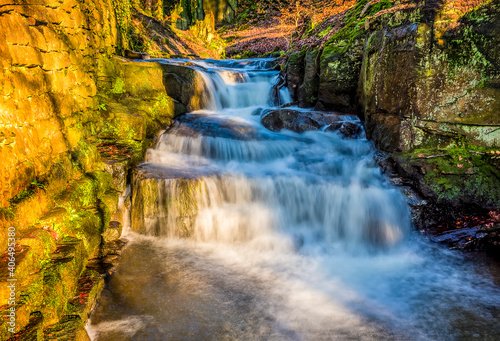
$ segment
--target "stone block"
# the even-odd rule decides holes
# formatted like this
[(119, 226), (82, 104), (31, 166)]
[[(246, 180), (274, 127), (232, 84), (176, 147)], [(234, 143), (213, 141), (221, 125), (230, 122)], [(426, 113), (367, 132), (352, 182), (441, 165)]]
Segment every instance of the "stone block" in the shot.
[(2, 28), (0, 31), (0, 37), (4, 36), (5, 41), (10, 44), (28, 45), (32, 41), (32, 37), (29, 30), (28, 25), (28, 20), (16, 12), (12, 12), (8, 14), (0, 16), (0, 27)]
[(72, 64), (70, 60), (68, 52), (50, 52), (42, 54), (43, 64), (43, 69), (48, 71), (57, 70), (61, 70), (70, 67)]
[(9, 44), (8, 46), (10, 54), (12, 58), (12, 65), (17, 66), (23, 66), (27, 67), (40, 66), (43, 64), (42, 54), (35, 48), (31, 46), (17, 45), (13, 45)]

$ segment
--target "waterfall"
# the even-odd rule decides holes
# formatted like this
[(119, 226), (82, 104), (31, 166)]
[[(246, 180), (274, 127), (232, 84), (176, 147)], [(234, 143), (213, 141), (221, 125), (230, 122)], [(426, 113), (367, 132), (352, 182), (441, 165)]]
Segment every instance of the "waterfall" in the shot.
[[(356, 138), (346, 138), (338, 132), (321, 129), (300, 134), (285, 130), (272, 133), (261, 124), (261, 115), (277, 109), (276, 104), (291, 102), (288, 90), (275, 88), (279, 75), (272, 59), (215, 61), (159, 60), (195, 69), (203, 78), (208, 99), (206, 108), (174, 118), (173, 126), (163, 132), (132, 175), (132, 197), (129, 242), (117, 271), (110, 279), (87, 329), (92, 340), (236, 340), (325, 340), (364, 339), (368, 340), (495, 339), (500, 329), (490, 321), (498, 320), (500, 292), (486, 273), (482, 275), (461, 257), (429, 244), (411, 229), (410, 214), (403, 195), (387, 181), (374, 159), (375, 149), (362, 133)], [(346, 116), (344, 121), (362, 125), (354, 116)]]
[[(139, 200), (143, 191), (148, 191), (147, 196), (156, 198), (147, 202), (151, 207), (138, 206), (134, 209), (143, 212), (141, 218), (135, 220), (135, 230), (145, 234), (175, 237), (189, 237), (199, 241), (225, 243), (249, 243), (260, 249), (265, 248), (302, 252), (320, 245), (325, 247), (338, 242), (351, 249), (371, 250), (386, 249), (403, 241), (409, 230), (409, 216), (402, 195), (388, 185), (375, 163), (370, 143), (364, 139), (347, 141), (334, 133), (316, 132), (300, 135), (289, 132), (271, 133), (260, 124), (258, 115), (252, 115), (256, 108), (270, 109), (272, 105), (269, 95), (272, 85), (278, 76), (278, 72), (264, 68), (271, 60), (227, 64), (211, 61), (194, 61), (195, 68), (203, 77), (212, 99), (207, 108), (178, 118), (173, 128), (164, 133), (155, 147), (148, 151), (142, 170), (154, 165), (156, 170), (153, 193), (139, 184), (145, 180), (140, 179), (136, 186)], [(190, 180), (194, 184), (190, 191), (189, 206), (192, 212), (179, 208), (179, 200), (173, 200), (187, 187), (183, 174), (163, 178), (160, 169), (180, 168), (192, 173), (196, 168), (211, 169), (210, 173)], [(189, 215), (189, 223), (179, 223), (179, 217)], [(281, 95), (281, 102), (288, 100), (287, 93)]]

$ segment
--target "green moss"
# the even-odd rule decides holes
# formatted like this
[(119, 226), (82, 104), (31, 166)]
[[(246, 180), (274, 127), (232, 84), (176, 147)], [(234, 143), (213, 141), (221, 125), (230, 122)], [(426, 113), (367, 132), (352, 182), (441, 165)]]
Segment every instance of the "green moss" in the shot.
[(487, 207), (500, 206), (500, 171), (496, 160), (498, 148), (486, 148), (467, 144), (464, 139), (460, 139), (446, 149), (418, 149), (404, 154), (410, 164), (422, 166), (427, 170), (423, 177), (423, 183), (436, 194), (438, 199), (457, 203), (464, 200), (483, 203)]
[(73, 217), (69, 229), (70, 234), (76, 238), (82, 240), (84, 244), (87, 256), (90, 256), (94, 250), (98, 247), (101, 241), (101, 234), (103, 230), (102, 216), (98, 209), (94, 208), (78, 211)]
[(246, 51), (242, 54), (240, 59), (246, 59), (251, 58), (257, 56), (257, 53), (256, 52), (251, 50), (248, 50)]
[(128, 33), (131, 26), (131, 13), (132, 7), (131, 0), (113, 0), (113, 6), (115, 13), (118, 28), (120, 35), (121, 44), (120, 48), (123, 50), (129, 48), (129, 38)]
[(43, 309), (45, 313), (44, 315), (56, 320), (58, 315), (59, 316), (65, 311), (67, 304), (67, 298), (68, 294), (62, 284), (62, 279), (57, 265), (53, 265), (48, 267), (44, 270), (43, 281), (43, 291), (39, 291), (43, 294)]
[[(9, 200), (9, 205), (10, 203), (11, 208), (15, 208), (19, 204), (31, 198), (35, 194), (38, 189), (45, 190), (46, 188), (46, 180), (32, 179), (30, 185), (25, 189), (20, 192), (15, 196)], [(10, 209), (4, 209), (3, 213), (5, 213), (7, 217), (11, 216), (9, 213)]]
[(327, 43), (331, 52), (329, 53), (341, 53), (346, 51), (352, 44), (355, 40), (363, 36), (364, 37), (366, 33), (365, 26), (365, 22), (367, 18), (381, 11), (392, 7), (394, 5), (388, 0), (383, 0), (375, 4), (368, 7), (368, 8), (361, 18), (361, 14), (369, 1), (365, 0), (366, 1), (360, 1), (351, 9), (346, 14), (343, 19), (344, 26), (329, 39)]
[(93, 170), (100, 157), (96, 148), (94, 145), (82, 139), (78, 141), (77, 147), (72, 152), (72, 157), (74, 164), (74, 168), (80, 168), (84, 172), (88, 172)]
[(11, 221), (15, 219), (15, 213), (9, 208), (0, 207), (0, 220)]
[(113, 88), (111, 90), (112, 93), (115, 94), (121, 94), (125, 92), (124, 90), (125, 84), (123, 80), (119, 77), (117, 77), (114, 84)]

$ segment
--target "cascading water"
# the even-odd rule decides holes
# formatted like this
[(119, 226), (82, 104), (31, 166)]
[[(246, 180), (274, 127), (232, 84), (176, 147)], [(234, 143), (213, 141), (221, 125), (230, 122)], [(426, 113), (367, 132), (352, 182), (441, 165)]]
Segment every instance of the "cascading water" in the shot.
[[(411, 232), (408, 211), (403, 196), (387, 182), (374, 161), (374, 148), (365, 138), (347, 139), (335, 132), (315, 131), (298, 134), (288, 131), (270, 132), (260, 124), (260, 113), (272, 103), (291, 101), (286, 90), (274, 91), (281, 100), (271, 99), (278, 72), (272, 70), (273, 60), (262, 59), (238, 61), (192, 61), (188, 63), (204, 78), (209, 101), (209, 108), (178, 117), (173, 126), (161, 135), (155, 148), (148, 151), (145, 162), (135, 172), (133, 184), (131, 232), (126, 236), (130, 241), (119, 266), (103, 293), (88, 330), (93, 340), (253, 340), (438, 339), (496, 339), (500, 334), (498, 322), (500, 299), (499, 290), (488, 276), (478, 274), (473, 266), (461, 257), (429, 245)], [(185, 64), (184, 60), (158, 62)]]

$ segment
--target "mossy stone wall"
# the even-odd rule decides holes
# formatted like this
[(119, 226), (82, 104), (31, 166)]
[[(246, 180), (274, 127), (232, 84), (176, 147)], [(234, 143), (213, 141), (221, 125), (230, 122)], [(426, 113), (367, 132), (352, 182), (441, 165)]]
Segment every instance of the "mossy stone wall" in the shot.
[[(172, 98), (165, 85), (165, 77), (170, 71), (156, 63), (132, 63), (114, 55), (123, 49), (122, 29), (116, 8), (111, 0), (53, 1), (15, 1), (1, 3), (0, 25), (0, 170), (0, 253), (7, 255), (8, 227), (16, 228), (16, 269), (17, 287), (16, 326), (17, 338), (37, 340), (85, 338), (83, 326), (96, 296), (102, 286), (102, 276), (86, 268), (89, 258), (101, 257), (106, 242), (119, 236), (123, 219), (117, 199), (127, 185), (128, 171), (144, 157), (144, 152), (159, 131), (166, 128), (175, 114), (184, 113), (191, 99), (186, 93), (186, 104)], [(4, 318), (8, 313), (6, 282), (8, 277), (7, 263), (0, 263), (0, 340), (12, 337)], [(186, 83), (194, 78), (188, 71)]]

